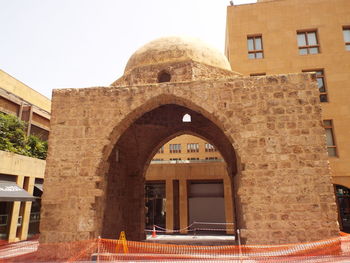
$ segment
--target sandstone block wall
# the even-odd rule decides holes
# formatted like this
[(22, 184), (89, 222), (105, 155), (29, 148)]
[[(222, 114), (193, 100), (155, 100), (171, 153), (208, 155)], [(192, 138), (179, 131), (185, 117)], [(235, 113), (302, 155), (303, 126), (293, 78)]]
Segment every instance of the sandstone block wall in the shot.
[[(138, 86), (56, 90), (53, 92), (51, 130), (42, 204), (41, 242), (55, 242), (88, 239), (102, 234), (109, 237), (117, 237), (120, 229), (126, 229), (130, 239), (142, 239), (144, 226), (143, 189), (144, 175), (150, 160), (159, 146), (176, 133), (191, 132), (209, 138), (220, 150), (227, 163), (234, 181), (236, 211), (238, 218), (237, 226), (242, 230), (242, 235), (246, 243), (269, 244), (308, 241), (333, 237), (338, 233), (335, 199), (331, 182), (317, 88), (314, 76), (303, 74), (194, 81), (175, 83), (146, 84)], [(186, 110), (194, 116), (191, 126), (184, 126), (178, 118)], [(172, 111), (175, 117), (170, 121)]]

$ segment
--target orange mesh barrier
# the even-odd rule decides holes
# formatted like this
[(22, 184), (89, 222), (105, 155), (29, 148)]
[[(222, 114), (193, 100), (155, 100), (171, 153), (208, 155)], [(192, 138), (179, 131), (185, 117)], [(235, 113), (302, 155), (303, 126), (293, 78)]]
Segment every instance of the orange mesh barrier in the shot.
[(280, 245), (272, 245), (212, 246), (176, 245), (129, 241), (100, 239), (76, 242), (51, 244), (39, 244), (37, 240), (8, 244), (0, 247), (0, 262), (84, 262), (82, 261), (99, 262), (138, 261), (146, 262), (185, 262), (200, 262), (204, 261), (213, 262), (242, 262), (277, 263), (288, 262), (292, 263), (303, 262), (350, 262), (350, 235), (343, 233), (340, 237), (331, 239), (307, 243)]

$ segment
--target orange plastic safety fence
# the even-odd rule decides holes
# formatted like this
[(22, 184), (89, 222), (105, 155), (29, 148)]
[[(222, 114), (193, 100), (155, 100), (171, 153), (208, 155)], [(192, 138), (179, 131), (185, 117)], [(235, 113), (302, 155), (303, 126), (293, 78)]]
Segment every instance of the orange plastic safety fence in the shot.
[(350, 262), (350, 235), (342, 234), (340, 237), (331, 239), (307, 243), (280, 245), (272, 245), (214, 246), (177, 245), (140, 242), (121, 240), (97, 239), (79, 242), (40, 244), (35, 240), (28, 241), (14, 244), (10, 244), (0, 247), (0, 262), (81, 262), (85, 261), (102, 262), (134, 261), (151, 262), (172, 261), (185, 262), (215, 261), (218, 262), (240, 262), (279, 263), (286, 262), (290, 263), (305, 262)]

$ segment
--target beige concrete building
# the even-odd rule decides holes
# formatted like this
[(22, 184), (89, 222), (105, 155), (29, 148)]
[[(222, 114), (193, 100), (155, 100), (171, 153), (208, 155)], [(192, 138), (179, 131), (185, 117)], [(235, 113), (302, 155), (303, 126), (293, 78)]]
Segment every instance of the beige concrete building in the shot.
[[(149, 164), (161, 146), (178, 135), (189, 134), (197, 136), (216, 146), (225, 162), (218, 170), (226, 170), (220, 176), (200, 166), (193, 168), (201, 171), (169, 175), (172, 179), (165, 182), (167, 188), (178, 188), (179, 196), (187, 197), (190, 191), (197, 197), (199, 187), (190, 188), (187, 181), (196, 178), (194, 174), (205, 174), (206, 178), (220, 178), (225, 182), (224, 195), (231, 195), (232, 201), (231, 207), (224, 205), (226, 221), (233, 220), (235, 229), (240, 229), (244, 243), (277, 244), (317, 240), (338, 236), (338, 228), (335, 199), (331, 180), (317, 85), (315, 74), (298, 73), (257, 77), (245, 77), (233, 71), (224, 55), (199, 41), (180, 37), (171, 37), (154, 40), (136, 51), (129, 60), (124, 75), (110, 86), (79, 89), (53, 90), (51, 127), (41, 215), (40, 242), (46, 243), (87, 239), (99, 237), (118, 238), (120, 231), (126, 231), (129, 240), (144, 240), (145, 214), (145, 179), (148, 169), (148, 177), (156, 180), (160, 172), (153, 170), (169, 168)], [(184, 226), (186, 217), (180, 215), (178, 224), (176, 218), (167, 220), (168, 227)], [(167, 196), (168, 209), (175, 209), (176, 190), (169, 190), (174, 196)], [(178, 211), (186, 212), (187, 199), (180, 199)], [(185, 115), (190, 115), (191, 122), (182, 121)]]
[[(227, 10), (226, 53), (232, 67), (247, 76), (253, 76), (288, 73), (309, 72), (316, 71), (322, 109), (322, 116), (327, 136), (327, 144), (333, 184), (337, 185), (337, 192), (339, 203), (340, 222), (342, 229), (350, 231), (350, 202), (348, 201), (350, 184), (350, 138), (349, 134), (350, 124), (350, 106), (349, 102), (350, 90), (350, 0), (262, 0), (254, 4), (239, 5), (229, 6)], [(294, 111), (299, 111), (299, 104)], [(315, 190), (322, 192), (322, 187)]]
[[(11, 242), (23, 240), (26, 240), (28, 236), (34, 235), (39, 233), (40, 210), (40, 197), (42, 193), (42, 187), (46, 161), (3, 151), (0, 151), (0, 238)], [(7, 114), (11, 114), (28, 123), (27, 130), (27, 135), (34, 134), (47, 141), (49, 132), (50, 112), (51, 103), (50, 100), (0, 69), (0, 112)]]
[[(189, 232), (185, 228), (191, 224), (190, 231), (196, 230), (196, 234), (205, 231), (196, 229), (202, 228), (213, 233), (218, 231), (232, 233), (234, 221), (233, 204), (231, 182), (226, 170), (224, 160), (217, 148), (202, 138), (188, 134), (178, 136), (161, 146), (153, 158), (150, 166), (146, 174), (146, 185), (145, 194), (147, 211), (146, 214), (146, 228), (150, 229), (155, 225), (171, 230), (185, 229), (181, 233)], [(217, 223), (222, 224), (210, 225), (200, 224), (196, 222)], [(190, 122), (191, 120), (188, 114), (184, 121)], [(180, 192), (180, 188), (185, 190)]]

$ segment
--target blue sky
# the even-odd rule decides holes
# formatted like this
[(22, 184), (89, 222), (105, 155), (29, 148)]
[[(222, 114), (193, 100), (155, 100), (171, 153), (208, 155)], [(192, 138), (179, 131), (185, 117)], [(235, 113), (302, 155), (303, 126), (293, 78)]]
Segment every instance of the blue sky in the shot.
[[(37, 91), (50, 98), (52, 89), (61, 88), (79, 88), (95, 86), (106, 86), (110, 84), (122, 75), (128, 59), (137, 48), (158, 37), (174, 35), (185, 35), (200, 38), (223, 52), (224, 46), (226, 15), (226, 8), (230, 0), (150, 0), (146, 1), (134, 0), (0, 0), (0, 68)], [(255, 0), (234, 0), (234, 4), (240, 4), (256, 2)]]

